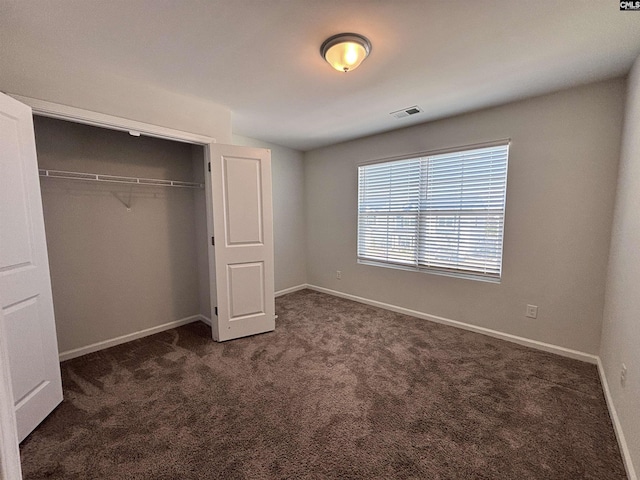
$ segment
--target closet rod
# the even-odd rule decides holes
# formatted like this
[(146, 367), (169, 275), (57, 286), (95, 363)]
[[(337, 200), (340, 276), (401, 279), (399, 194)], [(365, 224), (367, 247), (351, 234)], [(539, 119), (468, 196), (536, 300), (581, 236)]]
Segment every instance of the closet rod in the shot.
[(189, 188), (204, 188), (204, 184), (172, 180), (140, 178), (99, 174), (87, 173), (40, 169), (38, 174), (43, 177), (54, 178), (59, 178), (77, 180), (93, 181), (115, 183), (134, 185), (163, 186)]

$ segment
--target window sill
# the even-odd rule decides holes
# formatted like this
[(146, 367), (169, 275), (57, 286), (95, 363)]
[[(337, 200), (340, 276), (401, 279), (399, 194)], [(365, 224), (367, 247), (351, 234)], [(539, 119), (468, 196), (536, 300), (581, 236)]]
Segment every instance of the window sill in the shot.
[(380, 267), (413, 272), (423, 273), (441, 276), (451, 277), (477, 281), (488, 283), (497, 284), (501, 284), (501, 278), (488, 277), (466, 273), (452, 272), (432, 269), (424, 268), (418, 268), (411, 266), (381, 262), (363, 259), (358, 259), (356, 263), (371, 266)]

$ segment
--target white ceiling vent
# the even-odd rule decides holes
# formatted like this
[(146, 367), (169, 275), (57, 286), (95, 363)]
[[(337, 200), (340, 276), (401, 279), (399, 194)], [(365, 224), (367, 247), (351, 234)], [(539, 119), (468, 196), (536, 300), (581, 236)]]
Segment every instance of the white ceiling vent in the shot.
[(402, 118), (417, 114), (423, 112), (421, 108), (416, 105), (409, 107), (396, 111), (390, 113), (392, 116), (399, 119)]

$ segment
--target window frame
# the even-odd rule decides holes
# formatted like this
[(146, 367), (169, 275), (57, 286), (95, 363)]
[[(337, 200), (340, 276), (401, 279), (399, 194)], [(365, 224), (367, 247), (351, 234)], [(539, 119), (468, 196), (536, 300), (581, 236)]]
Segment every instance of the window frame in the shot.
[[(504, 255), (504, 236), (505, 232), (509, 158), (511, 151), (512, 140), (508, 138), (493, 141), (419, 152), (367, 161), (357, 163), (357, 184), (356, 257), (358, 264), (436, 275), (473, 280), (490, 283), (500, 284), (502, 280)], [(489, 148), (507, 146), (507, 156), (505, 165), (502, 222), (500, 241), (500, 268), (497, 276), (490, 276), (479, 273), (454, 269), (438, 268), (419, 265), (407, 265), (395, 262), (360, 258), (358, 254), (361, 236), (360, 235), (361, 222), (360, 215), (360, 171), (361, 167), (407, 160), (416, 160), (422, 158), (454, 153), (463, 153), (470, 150)], [(420, 234), (416, 234), (415, 241), (418, 242)], [(416, 245), (416, 250), (421, 249), (420, 245)]]

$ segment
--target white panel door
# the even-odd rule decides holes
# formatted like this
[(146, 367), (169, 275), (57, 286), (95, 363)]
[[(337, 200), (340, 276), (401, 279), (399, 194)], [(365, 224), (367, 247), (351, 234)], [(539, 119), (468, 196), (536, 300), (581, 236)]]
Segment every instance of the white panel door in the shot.
[(215, 267), (217, 298), (217, 319), (214, 315), (213, 336), (215, 340), (222, 341), (274, 330), (275, 323), (272, 193), (271, 188), (271, 159), (269, 150), (236, 146), (212, 144), (210, 148), (211, 174), (210, 181), (214, 231)]
[(9, 361), (19, 441), (24, 439), (63, 399), (45, 234), (31, 108), (5, 95), (0, 94), (0, 295)]

